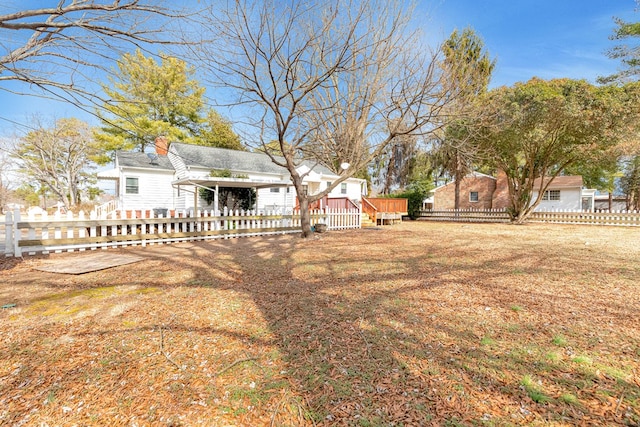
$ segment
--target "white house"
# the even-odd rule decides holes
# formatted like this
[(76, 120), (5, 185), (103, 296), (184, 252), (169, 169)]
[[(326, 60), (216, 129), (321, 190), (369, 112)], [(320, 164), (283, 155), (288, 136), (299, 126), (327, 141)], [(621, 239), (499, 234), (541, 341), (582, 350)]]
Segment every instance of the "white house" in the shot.
[[(583, 180), (581, 176), (557, 176), (551, 182), (542, 197), (541, 203), (537, 206), (536, 211), (552, 211), (556, 210), (577, 211), (594, 211), (595, 189), (583, 189)], [(540, 177), (534, 181), (534, 191), (532, 196), (532, 200), (536, 200), (538, 193), (535, 189), (539, 189), (541, 184)], [(551, 178), (545, 178), (546, 181)]]
[(99, 180), (115, 180), (116, 209), (129, 210), (152, 209), (157, 208), (176, 209), (177, 189), (173, 187), (172, 183), (175, 179), (175, 170), (167, 157), (151, 153), (129, 152), (120, 151), (116, 153), (114, 169), (97, 173)]
[[(167, 151), (157, 140), (157, 153), (116, 152), (115, 169), (98, 173), (98, 179), (115, 180), (116, 209), (129, 210), (167, 209), (172, 210), (212, 209), (214, 204), (209, 206), (199, 195), (199, 188), (208, 188), (215, 192), (219, 188), (232, 187), (255, 188), (257, 194), (256, 209), (261, 210), (268, 209), (283, 210), (296, 208), (296, 194), (287, 169), (276, 165), (266, 154), (178, 143), (172, 143)], [(338, 176), (326, 167), (305, 162), (299, 166), (298, 171), (307, 174), (303, 180), (306, 189), (311, 195), (327, 188)], [(357, 205), (367, 191), (365, 179), (349, 178), (332, 190), (327, 200), (346, 199)], [(220, 178), (211, 176), (211, 171), (225, 171), (243, 178)]]

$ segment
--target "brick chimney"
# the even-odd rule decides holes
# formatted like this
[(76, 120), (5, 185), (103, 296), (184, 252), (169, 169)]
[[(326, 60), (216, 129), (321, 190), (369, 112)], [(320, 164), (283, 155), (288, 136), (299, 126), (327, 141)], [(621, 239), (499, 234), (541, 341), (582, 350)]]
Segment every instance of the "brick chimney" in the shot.
[(166, 137), (164, 136), (157, 136), (155, 140), (155, 149), (157, 154), (160, 155), (166, 156), (168, 152), (168, 141)]

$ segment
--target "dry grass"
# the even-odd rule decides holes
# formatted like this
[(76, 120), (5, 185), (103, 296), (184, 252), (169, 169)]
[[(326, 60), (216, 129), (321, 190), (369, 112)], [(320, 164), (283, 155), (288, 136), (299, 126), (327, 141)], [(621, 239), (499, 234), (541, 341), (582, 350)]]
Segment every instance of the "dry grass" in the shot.
[[(196, 425), (299, 426), (310, 425), (397, 426), (422, 425), (638, 425), (640, 421), (640, 229), (546, 225), (456, 224), (413, 222), (377, 230), (331, 232), (308, 241), (282, 236), (120, 249), (146, 257), (143, 262), (79, 276), (59, 275), (32, 270), (44, 259), (5, 260), (0, 275), (0, 304), (17, 304), (0, 312), (0, 425)], [(74, 253), (49, 256), (49, 260), (73, 257)]]

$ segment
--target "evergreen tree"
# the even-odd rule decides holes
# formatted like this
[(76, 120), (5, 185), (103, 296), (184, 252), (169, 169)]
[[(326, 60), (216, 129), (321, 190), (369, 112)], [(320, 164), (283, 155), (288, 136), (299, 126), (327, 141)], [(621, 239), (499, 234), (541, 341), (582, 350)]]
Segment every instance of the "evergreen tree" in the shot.
[(110, 99), (97, 113), (102, 121), (102, 127), (95, 132), (95, 137), (103, 152), (97, 160), (101, 164), (111, 160), (114, 152), (118, 150), (133, 150), (144, 151), (148, 146), (152, 146), (159, 135), (165, 137), (170, 143), (176, 141), (187, 143), (238, 149), (242, 148), (239, 138), (233, 131), (230, 124), (212, 109), (207, 109), (204, 102), (204, 89), (197, 80), (193, 79), (194, 69), (181, 60), (163, 55), (159, 64), (154, 58), (145, 56), (138, 50), (134, 53), (124, 55), (118, 63), (118, 69), (103, 89)]
[(496, 61), (490, 58), (489, 53), (485, 50), (483, 40), (470, 28), (466, 28), (462, 32), (454, 31), (444, 45), (444, 60), (442, 66), (446, 71), (453, 84), (459, 91), (456, 101), (452, 103), (444, 115), (445, 119), (444, 131), (439, 139), (434, 159), (443, 172), (454, 179), (455, 187), (455, 209), (459, 208), (460, 181), (470, 172), (477, 157), (478, 150), (474, 145), (468, 122), (470, 117), (482, 110), (471, 108), (475, 103), (478, 96), (486, 92)]

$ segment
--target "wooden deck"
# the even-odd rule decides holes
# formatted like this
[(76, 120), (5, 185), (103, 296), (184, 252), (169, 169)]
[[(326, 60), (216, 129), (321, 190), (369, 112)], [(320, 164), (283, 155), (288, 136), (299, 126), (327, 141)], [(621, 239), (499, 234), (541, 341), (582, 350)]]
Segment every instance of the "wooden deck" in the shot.
[(373, 222), (377, 225), (393, 224), (394, 223), (402, 220), (402, 217), (408, 214), (408, 200), (399, 198), (363, 198), (363, 212), (367, 213)]

